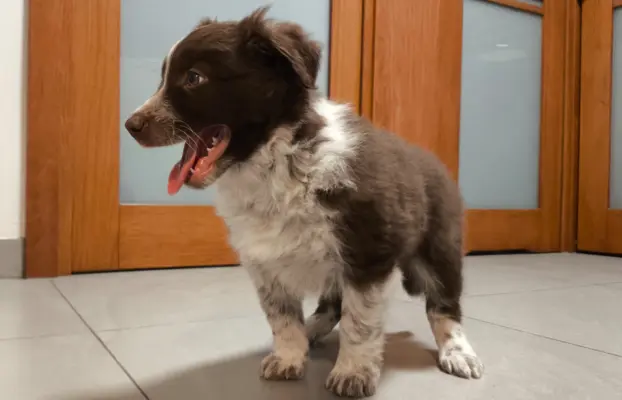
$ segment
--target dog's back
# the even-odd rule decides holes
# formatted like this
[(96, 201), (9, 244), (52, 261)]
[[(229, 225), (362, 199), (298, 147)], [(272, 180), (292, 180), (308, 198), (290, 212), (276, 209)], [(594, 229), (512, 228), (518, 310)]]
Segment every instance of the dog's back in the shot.
[(460, 263), (455, 259), (450, 262), (436, 262), (441, 253), (446, 257), (460, 258), (462, 245), (462, 200), (456, 183), (452, 180), (443, 164), (432, 154), (405, 141), (397, 136), (379, 129), (364, 119), (351, 112), (347, 117), (347, 132), (357, 136), (356, 156), (349, 158), (349, 172), (354, 185), (318, 192), (323, 204), (329, 208), (337, 210), (340, 217), (337, 228), (350, 278), (358, 284), (364, 285), (385, 279), (396, 264), (403, 270), (405, 290), (412, 295), (418, 294), (426, 287), (430, 290), (435, 289), (434, 283), (442, 279), (443, 271), (437, 271), (435, 266), (459, 269)]

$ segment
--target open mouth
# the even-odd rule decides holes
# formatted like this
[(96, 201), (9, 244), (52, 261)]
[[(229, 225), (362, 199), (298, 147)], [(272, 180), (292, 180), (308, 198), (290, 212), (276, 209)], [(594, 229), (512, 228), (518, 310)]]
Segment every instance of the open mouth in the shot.
[(168, 179), (168, 191), (169, 195), (173, 195), (179, 192), (182, 186), (186, 183), (196, 186), (201, 186), (213, 171), (217, 160), (223, 155), (229, 143), (231, 135), (229, 128), (224, 125), (211, 125), (200, 132), (198, 136), (190, 137), (186, 140), (180, 161), (173, 166)]

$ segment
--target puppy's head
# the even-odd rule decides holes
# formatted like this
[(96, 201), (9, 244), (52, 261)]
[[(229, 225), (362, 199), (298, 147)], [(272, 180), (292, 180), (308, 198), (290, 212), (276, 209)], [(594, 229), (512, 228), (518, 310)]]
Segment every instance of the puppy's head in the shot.
[(186, 142), (179, 162), (173, 167), (169, 177), (168, 189), (170, 194), (178, 192), (183, 184), (201, 188), (213, 182), (232, 165), (244, 161), (260, 146), (268, 141), (274, 128), (282, 124), (295, 123), (302, 117), (308, 105), (310, 91), (314, 89), (320, 60), (320, 45), (309, 38), (299, 25), (288, 23), (276, 23), (264, 18), (268, 8), (261, 8), (239, 22), (222, 22), (203, 20), (193, 31), (174, 46), (164, 60), (162, 67), (161, 82), (155, 94), (129, 117), (125, 125), (130, 134), (142, 145), (148, 147), (163, 146)]

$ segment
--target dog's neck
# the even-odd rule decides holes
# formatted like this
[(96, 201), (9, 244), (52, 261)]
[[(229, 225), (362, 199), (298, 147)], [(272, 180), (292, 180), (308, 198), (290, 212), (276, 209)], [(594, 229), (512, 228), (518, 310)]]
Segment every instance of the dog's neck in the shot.
[(294, 198), (304, 198), (318, 191), (353, 185), (349, 169), (350, 159), (355, 156), (359, 137), (348, 129), (347, 119), (352, 113), (348, 106), (335, 103), (323, 98), (316, 98), (304, 118), (295, 125), (283, 125), (276, 128), (268, 141), (259, 148), (245, 161), (231, 167), (216, 183), (219, 196), (231, 199), (247, 198), (249, 202), (271, 204), (290, 201)]

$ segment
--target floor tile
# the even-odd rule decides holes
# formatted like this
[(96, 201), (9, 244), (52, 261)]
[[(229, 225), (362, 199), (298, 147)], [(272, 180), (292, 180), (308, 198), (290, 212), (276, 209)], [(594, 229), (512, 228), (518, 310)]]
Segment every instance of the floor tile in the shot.
[(614, 282), (622, 282), (622, 258), (589, 255), (583, 254), (554, 253), (548, 254), (470, 256), (466, 258), (465, 279), (465, 291), (467, 295), (474, 295), (500, 293), (506, 293), (554, 288), (571, 287)]
[[(523, 292), (538, 290), (591, 285), (615, 282), (622, 282), (622, 258), (599, 256), (580, 254), (557, 253), (553, 254), (532, 254), (469, 256), (465, 258), (464, 276), (465, 280), (464, 296), (471, 296)], [(393, 290), (393, 296), (402, 300), (410, 299), (397, 283)]]
[(57, 335), (88, 332), (88, 330), (79, 318), (49, 280), (19, 280), (0, 280), (0, 339)]
[(622, 283), (617, 283), (615, 284), (610, 284), (602, 285), (611, 289), (618, 290), (622, 290)]
[(464, 301), (465, 315), (482, 320), (599, 350), (616, 354), (622, 356), (622, 313), (619, 308), (622, 301), (622, 291), (608, 285), (598, 285), (594, 286), (574, 288), (466, 298)]
[(14, 400), (138, 400), (144, 398), (118, 365), (94, 336), (89, 335), (77, 335), (6, 340), (0, 340), (0, 398)]
[[(617, 398), (622, 392), (622, 358), (586, 349), (472, 320), (466, 320), (466, 330), (473, 344), (486, 364), (486, 375), (480, 381), (466, 381), (443, 374), (436, 367), (434, 342), (421, 304), (397, 302), (390, 307), (387, 324), (386, 367), (376, 399), (396, 400), (417, 398), (450, 399), (594, 399)], [(322, 386), (337, 354), (337, 339), (334, 333), (321, 348), (313, 350), (305, 379), (301, 382), (267, 383), (258, 378), (259, 362), (269, 349), (270, 331), (263, 317), (257, 317), (143, 328), (99, 333), (102, 339), (150, 398), (154, 400), (213, 398), (221, 400), (254, 399), (334, 399)]]
[(245, 270), (237, 267), (213, 268), (145, 271), (83, 275), (59, 278), (54, 282), (90, 326), (97, 331), (206, 320), (217, 318), (229, 318), (237, 316), (254, 315), (261, 313), (255, 291)]

